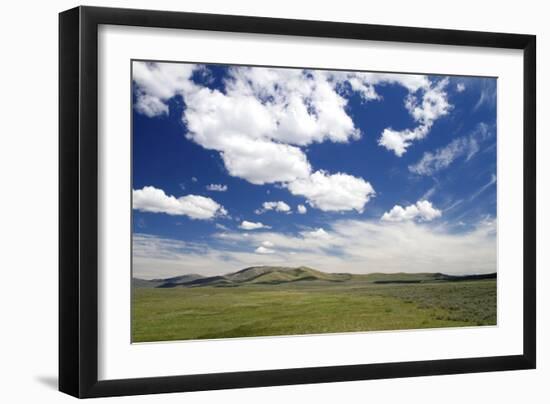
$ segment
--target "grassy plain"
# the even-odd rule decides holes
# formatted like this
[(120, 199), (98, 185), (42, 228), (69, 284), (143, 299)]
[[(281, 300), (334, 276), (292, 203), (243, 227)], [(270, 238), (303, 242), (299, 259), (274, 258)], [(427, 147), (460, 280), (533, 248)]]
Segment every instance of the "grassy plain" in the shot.
[(368, 281), (354, 280), (339, 282), (318, 280), (311, 282), (249, 283), (233, 286), (167, 287), (133, 287), (132, 332), (133, 342), (142, 342), (201, 339), (352, 332), (367, 331), (491, 325), (496, 325), (496, 279), (464, 280), (459, 282), (447, 281), (430, 281), (415, 283), (385, 283), (382, 273), (380, 278), (372, 278)]

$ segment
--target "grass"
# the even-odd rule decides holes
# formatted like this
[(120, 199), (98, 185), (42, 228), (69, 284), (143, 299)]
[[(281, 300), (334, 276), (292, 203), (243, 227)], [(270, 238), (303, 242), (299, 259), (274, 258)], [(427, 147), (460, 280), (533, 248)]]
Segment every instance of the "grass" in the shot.
[(376, 284), (364, 282), (296, 282), (281, 284), (249, 284), (236, 287), (220, 287), (212, 286), (185, 288), (133, 288), (132, 336), (134, 342), (143, 342), (200, 339), (330, 333), (468, 326), (496, 325), (496, 281), (492, 279), (458, 282), (433, 282), (410, 284)]

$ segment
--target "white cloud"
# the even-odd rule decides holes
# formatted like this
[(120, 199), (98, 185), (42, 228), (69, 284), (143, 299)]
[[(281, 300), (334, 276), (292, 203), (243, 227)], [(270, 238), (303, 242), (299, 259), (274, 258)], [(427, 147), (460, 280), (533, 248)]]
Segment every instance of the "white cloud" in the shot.
[(242, 68), (231, 68), (225, 83), (225, 93), (204, 87), (185, 92), (186, 108), (183, 116), (188, 129), (187, 138), (202, 146), (219, 152), (230, 175), (241, 178), (255, 184), (287, 182), (309, 175), (311, 169), (304, 152), (298, 147), (322, 141), (347, 142), (361, 136), (345, 110), (347, 101), (335, 91), (325, 75), (294, 69)]
[(268, 248), (267, 248), (263, 246), (260, 246), (255, 249), (256, 254), (257, 253), (262, 254), (271, 254), (275, 253), (275, 250)]
[(159, 63), (141, 62), (135, 61), (132, 66), (133, 72), (133, 79), (137, 86), (137, 98), (135, 106), (138, 112), (142, 113), (149, 117), (159, 116), (168, 113), (168, 109), (167, 100), (190, 89), (192, 85), (190, 78), (197, 66), (192, 64), (170, 63)]
[(474, 140), (466, 138), (460, 138), (454, 140), (446, 146), (438, 149), (434, 152), (425, 152), (422, 158), (415, 164), (409, 166), (409, 171), (421, 175), (432, 175), (436, 172), (449, 166), (457, 158), (466, 153), (472, 157), (479, 149), (478, 145)]
[(409, 113), (419, 125), (413, 129), (395, 130), (391, 128), (386, 128), (379, 139), (378, 144), (393, 152), (400, 158), (411, 145), (413, 141), (422, 139), (427, 136), (435, 121), (442, 116), (447, 115), (452, 107), (448, 102), (445, 88), (450, 81), (446, 78), (441, 80), (434, 85), (430, 85), (426, 88), (424, 88), (421, 100), (415, 93), (409, 93), (405, 101), (405, 106)]
[(244, 230), (251, 230), (264, 229), (268, 229), (271, 227), (259, 222), (252, 222), (244, 220), (238, 227)]
[(497, 182), (497, 177), (495, 174), (491, 174), (491, 179), (484, 185), (478, 189), (475, 193), (470, 196), (469, 201), (471, 201), (478, 197), (481, 194)]
[(442, 212), (438, 209), (433, 207), (432, 203), (426, 200), (420, 200), (416, 204), (410, 205), (404, 208), (400, 205), (396, 205), (388, 212), (384, 213), (381, 219), (384, 221), (395, 222), (409, 221), (412, 220), (417, 219), (425, 221), (430, 221), (441, 216)]
[[(192, 273), (204, 275), (220, 275), (256, 265), (295, 266), (305, 265), (327, 272), (367, 273), (372, 272), (443, 272), (449, 274), (467, 274), (496, 272), (496, 220), (489, 218), (460, 227), (460, 231), (443, 223), (406, 221), (393, 223), (368, 220), (339, 220), (327, 226), (327, 238), (309, 236), (306, 232), (296, 235), (269, 232), (251, 233), (248, 238), (239, 233), (226, 233), (217, 239), (220, 244), (213, 248), (205, 244), (190, 244), (185, 242), (135, 234), (133, 254), (134, 276), (150, 279)], [(271, 241), (276, 247), (276, 254), (262, 254), (253, 251), (260, 246), (275, 251), (275, 247), (263, 245), (262, 241)]]
[(331, 175), (320, 169), (308, 177), (295, 180), (287, 185), (289, 190), (292, 194), (306, 197), (308, 202), (311, 206), (324, 211), (340, 211), (355, 210), (359, 212), (363, 211), (365, 205), (375, 193), (373, 187), (367, 182), (362, 179), (347, 174), (339, 173)]
[(457, 83), (456, 87), (456, 91), (460, 93), (464, 91), (465, 91), (466, 87), (464, 83)]
[(280, 142), (302, 146), (327, 140), (335, 142), (346, 142), (360, 136), (352, 120), (345, 110), (348, 101), (335, 90), (335, 84), (326, 72), (295, 69), (237, 67), (231, 69), (229, 78), (226, 83), (228, 97), (233, 98), (245, 97), (249, 99), (257, 100), (264, 107), (263, 111), (271, 117), (272, 126), (266, 126), (266, 132), (256, 132), (255, 134)]
[[(364, 100), (381, 100), (375, 86), (400, 85), (408, 90), (405, 106), (418, 125), (415, 129), (396, 130), (386, 127), (378, 143), (401, 157), (412, 142), (426, 136), (435, 120), (450, 110), (444, 89), (448, 82), (445, 78), (433, 84), (426, 75), (391, 74), (246, 67), (231, 67), (225, 79), (223, 91), (196, 84), (191, 78), (194, 71), (207, 67), (166, 63), (137, 63), (134, 67), (134, 80), (137, 85), (138, 99), (135, 107), (147, 115), (167, 113), (167, 100), (174, 95), (181, 95), (186, 104), (182, 117), (187, 129), (186, 137), (204, 148), (218, 151), (229, 174), (257, 185), (279, 183), (288, 188), (292, 194), (306, 197), (310, 206), (326, 211), (354, 210), (361, 212), (374, 192), (371, 185), (363, 179), (342, 173), (330, 175), (322, 170), (314, 171), (301, 147), (326, 141), (343, 143), (361, 138), (361, 133), (346, 110), (349, 92), (359, 93)], [(154, 101), (146, 101), (146, 97), (153, 97)], [(140, 102), (148, 107), (139, 107)]]
[(311, 230), (304, 230), (296, 235), (292, 235), (273, 232), (259, 232), (255, 234), (250, 234), (244, 238), (243, 233), (235, 232), (224, 232), (215, 234), (214, 238), (218, 239), (233, 245), (236, 243), (249, 243), (255, 246), (262, 246), (268, 248), (276, 247), (281, 250), (292, 251), (296, 252), (301, 251), (311, 251), (338, 245), (342, 242), (333, 235), (321, 228)]
[(329, 234), (322, 228), (317, 228), (316, 230), (303, 232), (301, 234), (306, 238), (326, 239), (329, 238)]
[[(414, 119), (425, 127), (403, 133), (405, 137), (427, 132), (436, 118), (447, 113), (449, 107), (443, 90), (449, 80), (444, 79), (433, 85), (426, 76), (420, 75), (325, 71), (276, 68), (232, 67), (225, 81), (225, 93), (196, 85), (191, 79), (192, 73), (203, 67), (183, 64), (135, 62), (134, 67), (134, 80), (138, 85), (137, 110), (152, 116), (168, 112), (166, 101), (174, 95), (183, 95), (187, 106), (184, 112), (184, 119), (188, 127), (188, 137), (205, 148), (216, 150), (223, 154), (232, 154), (231, 159), (234, 165), (239, 165), (240, 153), (230, 146), (234, 140), (218, 141), (223, 138), (244, 137), (249, 139), (303, 146), (322, 141), (343, 142), (358, 139), (361, 135), (346, 111), (347, 101), (342, 94), (341, 88), (347, 86), (366, 100), (376, 100), (382, 98), (376, 93), (375, 86), (398, 84), (409, 90), (406, 106)], [(395, 145), (396, 141), (382, 140), (380, 144), (392, 150), (404, 150), (413, 139), (405, 139), (405, 145)], [(257, 174), (253, 181), (260, 183), (277, 182), (273, 178), (259, 179)], [(243, 178), (247, 179), (248, 169), (237, 171)], [(418, 91), (423, 91), (421, 102), (416, 95)], [(384, 132), (383, 137), (391, 136), (391, 132)], [(141, 109), (140, 104), (148, 105)]]
[(196, 177), (193, 177), (191, 178), (192, 182), (196, 182), (194, 183), (198, 182), (198, 179)]
[(399, 85), (405, 87), (409, 92), (413, 93), (421, 89), (429, 87), (430, 83), (427, 77), (423, 75), (383, 73), (357, 72), (349, 72), (333, 71), (324, 73), (333, 79), (332, 80), (340, 85), (344, 85), (348, 84), (352, 90), (360, 94), (364, 101), (377, 100), (381, 99), (380, 95), (376, 92), (375, 86), (392, 85)]
[(496, 79), (487, 78), (480, 81), (481, 85), (480, 91), (480, 95), (478, 101), (474, 107), (474, 111), (476, 111), (483, 106), (495, 107), (496, 103), (496, 93), (497, 95)]
[(222, 206), (210, 198), (196, 195), (188, 195), (178, 198), (166, 194), (162, 189), (158, 189), (152, 186), (146, 186), (139, 190), (133, 190), (133, 208), (144, 212), (161, 213), (165, 213), (171, 215), (184, 215), (194, 219), (211, 219), (217, 216), (223, 216), (228, 213)]
[(217, 184), (210, 184), (206, 186), (206, 189), (209, 191), (224, 192), (228, 190), (228, 189), (227, 185)]
[(421, 125), (413, 129), (409, 129), (398, 131), (388, 128), (384, 129), (382, 134), (378, 141), (378, 144), (394, 152), (400, 158), (407, 150), (414, 140), (418, 140), (424, 138), (430, 130), (429, 126), (425, 125)]
[(306, 206), (305, 206), (301, 204), (300, 203), (297, 207), (297, 212), (300, 214), (305, 214), (307, 213), (307, 209)]
[(308, 175), (311, 169), (305, 154), (298, 147), (257, 139), (252, 139), (238, 135), (223, 139), (224, 146), (220, 149), (222, 160), (230, 175), (236, 177), (244, 179), (253, 184), (262, 185), (267, 183), (288, 182)]
[(434, 152), (425, 152), (421, 159), (415, 164), (408, 167), (411, 172), (420, 175), (431, 175), (447, 167), (458, 158), (465, 155), (467, 160), (471, 159), (480, 149), (479, 143), (487, 139), (490, 135), (488, 126), (481, 122), (472, 133), (468, 136), (461, 137), (454, 140), (444, 147), (438, 149)]
[[(242, 178), (254, 184), (282, 182), (289, 183), (297, 179), (306, 178), (312, 171), (304, 153), (297, 147), (324, 141), (345, 142), (358, 138), (360, 134), (345, 111), (346, 100), (335, 90), (337, 82), (331, 74), (290, 69), (232, 68), (226, 83), (226, 93), (205, 88), (187, 94), (188, 101), (184, 116), (189, 131), (187, 137), (206, 148), (219, 151), (226, 167), (231, 175)], [(378, 77), (372, 74), (364, 76), (377, 83), (401, 81), (391, 75)], [(416, 85), (407, 84), (408, 87), (416, 88)], [(412, 82), (413, 78), (404, 75)]]
[(433, 86), (431, 86), (423, 93), (421, 102), (415, 94), (409, 94), (406, 99), (405, 106), (414, 119), (421, 124), (426, 125), (430, 125), (441, 116), (446, 115), (452, 106), (448, 103), (447, 96), (445, 89), (449, 82), (449, 78), (444, 78), (439, 81)]
[(262, 208), (255, 211), (256, 214), (261, 214), (267, 211), (273, 210), (278, 212), (291, 213), (291, 209), (289, 205), (283, 201), (267, 201), (262, 204)]
[(430, 188), (421, 196), (420, 200), (425, 200), (431, 198), (435, 193), (438, 186), (439, 185), (435, 185)]
[(139, 112), (149, 117), (153, 117), (165, 115), (168, 115), (169, 111), (168, 105), (158, 98), (145, 93), (140, 93), (137, 98), (136, 104), (135, 106), (138, 111)]

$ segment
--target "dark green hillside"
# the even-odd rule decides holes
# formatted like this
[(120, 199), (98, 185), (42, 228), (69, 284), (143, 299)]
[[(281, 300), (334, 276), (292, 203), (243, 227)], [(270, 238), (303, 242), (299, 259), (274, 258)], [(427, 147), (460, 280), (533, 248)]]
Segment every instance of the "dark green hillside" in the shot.
[(327, 273), (304, 266), (298, 267), (258, 266), (243, 269), (239, 271), (218, 276), (202, 277), (196, 274), (186, 275), (163, 279), (156, 279), (149, 281), (134, 278), (134, 287), (157, 287), (161, 288), (184, 287), (196, 287), (215, 286), (219, 287), (242, 286), (253, 284), (265, 284), (274, 285), (297, 282), (346, 282), (350, 283), (403, 284), (449, 281), (458, 281), (488, 279), (496, 279), (496, 273), (479, 275), (453, 276), (440, 273), (374, 273), (362, 275), (343, 273)]
[(264, 266), (260, 267), (251, 267), (225, 276), (228, 280), (234, 283), (257, 283), (278, 284), (287, 282), (308, 281), (323, 281), (338, 282), (351, 279), (351, 275), (347, 274), (334, 274), (326, 273), (304, 266), (295, 268), (287, 267), (273, 267)]
[(194, 280), (202, 278), (199, 274), (188, 274), (169, 278), (161, 279), (157, 279), (147, 280), (136, 278), (133, 279), (133, 283), (134, 287), (164, 287), (162, 288), (170, 287), (174, 287), (180, 285), (185, 284)]

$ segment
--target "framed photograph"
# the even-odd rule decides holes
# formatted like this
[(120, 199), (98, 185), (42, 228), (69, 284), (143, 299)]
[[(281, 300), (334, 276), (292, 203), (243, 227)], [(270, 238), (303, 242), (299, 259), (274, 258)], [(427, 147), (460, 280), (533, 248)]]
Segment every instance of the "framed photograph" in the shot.
[(59, 390), (80, 398), (479, 372), (536, 368), (535, 151), (536, 39), (526, 35), (189, 13), (80, 7), (60, 13), (60, 257)]

